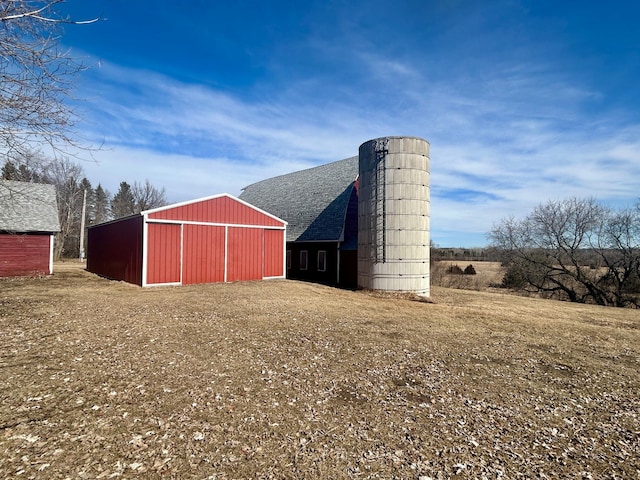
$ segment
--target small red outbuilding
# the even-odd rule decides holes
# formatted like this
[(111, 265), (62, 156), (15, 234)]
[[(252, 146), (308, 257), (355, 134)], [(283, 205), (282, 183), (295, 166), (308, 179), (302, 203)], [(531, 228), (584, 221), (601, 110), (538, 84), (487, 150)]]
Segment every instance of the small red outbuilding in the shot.
[(60, 231), (55, 187), (51, 185), (4, 180), (0, 180), (0, 277), (42, 275), (48, 275), (53, 273), (54, 234)]
[(88, 271), (107, 277), (143, 286), (170, 285), (179, 285), (273, 278), (285, 278), (285, 242), (286, 222), (228, 194), (222, 194), (145, 211), (139, 214), (90, 227), (88, 231), (87, 260)]

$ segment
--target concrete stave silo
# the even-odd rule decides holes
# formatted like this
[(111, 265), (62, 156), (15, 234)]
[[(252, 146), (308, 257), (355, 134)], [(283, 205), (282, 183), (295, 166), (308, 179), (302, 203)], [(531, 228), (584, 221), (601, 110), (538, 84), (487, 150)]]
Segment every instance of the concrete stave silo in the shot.
[(430, 267), (429, 263), (430, 221), (429, 144), (425, 140), (414, 137), (382, 137), (363, 143), (359, 150), (358, 250), (358, 283), (361, 288), (414, 293), (428, 296), (430, 292)]

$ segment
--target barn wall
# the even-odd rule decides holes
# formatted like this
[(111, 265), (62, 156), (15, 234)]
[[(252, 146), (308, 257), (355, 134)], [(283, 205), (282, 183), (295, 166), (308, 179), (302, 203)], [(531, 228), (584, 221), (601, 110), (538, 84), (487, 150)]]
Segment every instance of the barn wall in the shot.
[(147, 241), (146, 246), (147, 250), (146, 265), (146, 284), (158, 284), (181, 283), (181, 236), (182, 226), (177, 224), (161, 224), (153, 223), (147, 225)]
[(340, 252), (340, 273), (339, 286), (349, 289), (357, 289), (357, 250), (344, 250)]
[(248, 228), (228, 227), (227, 281), (231, 282), (236, 281), (263, 279), (263, 229), (253, 228)]
[(285, 224), (275, 217), (233, 197), (224, 194), (214, 197), (143, 212), (147, 235), (146, 274), (143, 285), (212, 283), (284, 277), (284, 256)]
[(284, 238), (285, 234), (284, 230), (264, 229), (264, 277), (282, 277), (285, 275), (284, 268)]
[[(286, 247), (291, 256), (291, 268), (287, 268), (287, 278), (316, 282), (331, 285), (336, 285), (338, 278), (338, 242), (289, 242)], [(318, 271), (317, 265), (318, 251), (326, 251), (326, 271)], [(301, 251), (307, 251), (308, 259), (307, 270), (301, 269), (300, 260), (300, 255)]]
[(147, 225), (147, 276), (142, 285), (189, 284), (242, 281), (284, 277), (284, 230), (229, 225), (221, 226), (215, 225), (180, 223), (157, 223), (153, 221)]
[(50, 249), (52, 240), (50, 234), (19, 234), (9, 233), (7, 234), (0, 234), (0, 277), (15, 276), (46, 275), (51, 274), (50, 265)]
[(183, 284), (189, 284), (223, 282), (225, 278), (225, 227), (202, 225), (192, 225), (188, 224), (183, 226)]
[(121, 280), (142, 286), (142, 256), (143, 220), (141, 216), (136, 216), (105, 224), (93, 226), (88, 230), (87, 253), (87, 270), (93, 273), (117, 280)]
[(278, 227), (282, 227), (282, 222), (251, 207), (238, 200), (226, 196), (223, 196), (187, 204), (149, 213), (148, 218), (155, 220), (171, 220), (183, 222), (196, 222), (226, 224), (270, 226)]

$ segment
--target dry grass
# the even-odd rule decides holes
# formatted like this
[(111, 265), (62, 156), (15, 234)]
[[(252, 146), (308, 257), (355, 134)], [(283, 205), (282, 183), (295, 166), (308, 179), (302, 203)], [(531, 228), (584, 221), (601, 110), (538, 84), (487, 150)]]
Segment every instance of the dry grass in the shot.
[(51, 278), (0, 281), (0, 327), (2, 331), (0, 366), (0, 478), (416, 478), (640, 478), (640, 398), (640, 320), (637, 311), (578, 305), (483, 292), (433, 288), (433, 304), (290, 281), (276, 281), (145, 289), (97, 278), (68, 263)]
[[(500, 262), (479, 262), (442, 260), (434, 263), (431, 270), (431, 277), (432, 285), (448, 288), (453, 288), (475, 290), (492, 290), (493, 286), (501, 284), (505, 271), (505, 269)], [(477, 275), (466, 275), (452, 274), (448, 273), (449, 267), (456, 265), (463, 270), (469, 265), (473, 265)]]

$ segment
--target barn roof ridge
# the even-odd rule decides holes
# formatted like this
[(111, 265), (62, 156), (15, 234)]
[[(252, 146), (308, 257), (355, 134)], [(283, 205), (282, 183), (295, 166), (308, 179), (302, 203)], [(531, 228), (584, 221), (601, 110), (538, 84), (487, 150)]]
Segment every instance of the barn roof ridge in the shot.
[(48, 232), (52, 233), (61, 231), (58, 215), (56, 192), (55, 186), (50, 184), (22, 182), (10, 180), (0, 180), (0, 231), (13, 232)]
[(321, 169), (350, 160), (358, 159), (358, 155), (353, 156), (349, 157), (343, 159), (323, 164), (317, 165), (303, 169), (278, 175), (254, 182), (246, 186), (241, 189), (243, 191), (256, 185), (264, 182), (291, 176), (291, 175), (304, 174), (317, 169)]

